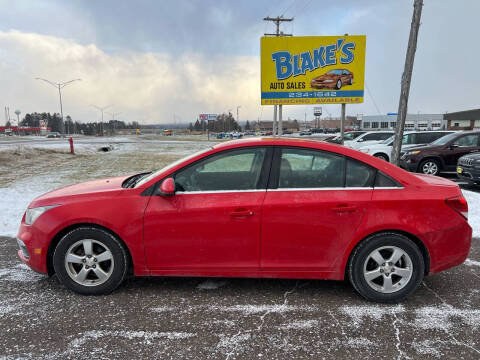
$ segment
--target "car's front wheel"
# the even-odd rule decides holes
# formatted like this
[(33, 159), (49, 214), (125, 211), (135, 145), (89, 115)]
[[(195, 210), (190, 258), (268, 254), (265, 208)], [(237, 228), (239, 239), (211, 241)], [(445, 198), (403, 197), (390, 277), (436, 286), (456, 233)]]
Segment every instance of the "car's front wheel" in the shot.
[(438, 161), (431, 159), (430, 159), (420, 162), (419, 171), (420, 172), (424, 174), (434, 175), (438, 175), (440, 172), (440, 165)]
[(126, 276), (127, 264), (127, 256), (125, 250), (116, 237), (106, 231), (96, 228), (86, 227), (82, 227), (73, 230), (67, 234), (61, 239), (54, 252), (53, 261), (54, 268), (58, 278), (66, 287), (78, 293), (88, 295), (97, 295), (109, 293), (119, 286)]
[(376, 157), (380, 159), (388, 162), (389, 160), (387, 155), (382, 153), (378, 153), (373, 156)]
[(339, 89), (341, 88), (342, 84), (341, 80), (339, 79), (336, 84), (336, 88)]
[(405, 236), (395, 233), (376, 234), (360, 243), (354, 251), (348, 267), (348, 274), (350, 281), (358, 293), (368, 300), (377, 302), (396, 303), (408, 297), (419, 285), (423, 279), (425, 268), (423, 257), (417, 245)]

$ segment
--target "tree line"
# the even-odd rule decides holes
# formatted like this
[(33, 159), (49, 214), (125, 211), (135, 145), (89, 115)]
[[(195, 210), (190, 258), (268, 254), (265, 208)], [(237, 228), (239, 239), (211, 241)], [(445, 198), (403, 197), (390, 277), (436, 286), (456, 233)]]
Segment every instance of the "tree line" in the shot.
[[(242, 128), (234, 118), (231, 113), (227, 114), (221, 114), (217, 116), (215, 120), (209, 121), (201, 120), (197, 119), (195, 123), (189, 123), (189, 131), (205, 131), (207, 130), (211, 132), (221, 132), (242, 131)], [(244, 127), (244, 130), (251, 130), (251, 125), (248, 119)]]
[[(103, 123), (99, 122), (81, 122), (73, 121), (71, 117), (68, 114), (65, 118), (65, 134), (74, 134), (95, 135), (105, 133), (113, 133), (118, 130), (127, 129), (136, 129), (140, 126), (138, 122), (134, 121), (126, 123), (120, 120), (112, 120)], [(20, 126), (33, 127), (40, 127), (41, 120), (46, 121), (46, 126), (50, 128), (52, 132), (61, 132), (61, 116), (57, 113), (49, 114), (51, 113), (38, 113), (27, 113), (20, 123)]]

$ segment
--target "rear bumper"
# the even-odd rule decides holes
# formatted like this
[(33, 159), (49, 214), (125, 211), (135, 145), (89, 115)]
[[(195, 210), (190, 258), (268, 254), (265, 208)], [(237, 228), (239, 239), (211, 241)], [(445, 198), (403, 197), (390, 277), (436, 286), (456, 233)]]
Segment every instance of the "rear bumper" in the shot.
[(426, 234), (425, 239), (429, 245), (430, 257), (430, 269), (429, 273), (433, 274), (450, 268), (462, 264), (466, 259), (470, 250), (472, 238), (472, 229), (465, 220), (464, 224), (456, 227)]

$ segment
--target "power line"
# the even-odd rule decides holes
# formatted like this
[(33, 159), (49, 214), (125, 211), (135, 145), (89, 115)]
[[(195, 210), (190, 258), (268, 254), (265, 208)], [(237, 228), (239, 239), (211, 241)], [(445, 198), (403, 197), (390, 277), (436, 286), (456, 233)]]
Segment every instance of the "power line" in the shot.
[(377, 105), (371, 92), (366, 82), (365, 81), (365, 86), (370, 97), (379, 115), (380, 113), (381, 115), (381, 113), (378, 106)]
[(291, 4), (282, 12), (281, 16), (282, 16), (288, 11), (292, 8), (297, 1), (298, 0), (293, 0)]

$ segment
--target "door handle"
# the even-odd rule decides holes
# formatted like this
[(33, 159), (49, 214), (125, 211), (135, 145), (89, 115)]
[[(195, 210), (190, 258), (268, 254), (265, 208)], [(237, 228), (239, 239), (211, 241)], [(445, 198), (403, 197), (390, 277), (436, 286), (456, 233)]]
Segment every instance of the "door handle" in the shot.
[(356, 211), (357, 209), (357, 207), (353, 205), (344, 204), (340, 204), (330, 210), (334, 211), (332, 212), (341, 213), (351, 213)]
[(242, 217), (253, 216), (254, 214), (255, 213), (251, 210), (243, 208), (239, 208), (230, 213), (230, 216), (237, 217)]

